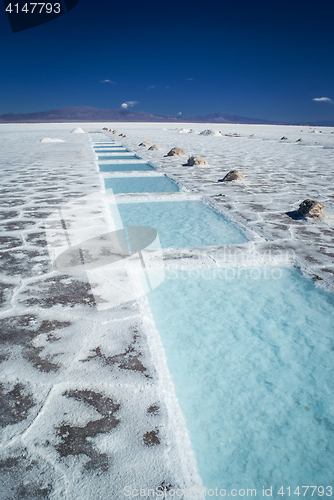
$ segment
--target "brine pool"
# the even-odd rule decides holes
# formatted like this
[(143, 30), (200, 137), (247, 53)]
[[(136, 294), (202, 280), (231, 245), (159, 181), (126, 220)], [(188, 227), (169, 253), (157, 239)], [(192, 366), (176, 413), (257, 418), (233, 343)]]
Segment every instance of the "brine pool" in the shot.
[[(200, 201), (160, 201), (158, 202), (118, 203), (118, 209), (124, 226), (147, 226), (152, 227), (157, 230), (162, 248), (172, 248), (197, 247), (226, 245), (243, 243), (249, 241), (242, 230), (241, 230), (223, 216)], [(159, 180), (164, 179), (151, 177), (151, 179)], [(116, 179), (105, 179), (105, 182), (110, 180), (114, 181)]]
[[(226, 495), (241, 498), (249, 490), (256, 490), (256, 496), (270, 496), (278, 500), (288, 495), (309, 498), (332, 495), (334, 460), (334, 404), (333, 400), (334, 332), (334, 296), (315, 286), (295, 268), (227, 268), (180, 270), (167, 270), (164, 282), (148, 294), (149, 305), (163, 344), (179, 403), (185, 417), (203, 485), (209, 493), (222, 490)], [(248, 241), (244, 233), (224, 217), (199, 201), (117, 203), (123, 226), (148, 225), (158, 231), (162, 248), (198, 247), (236, 244)], [(106, 188), (112, 188), (115, 193), (144, 192), (162, 192), (157, 186), (168, 178), (136, 178), (104, 179)], [(111, 171), (137, 169), (130, 164), (98, 165)], [(140, 170), (144, 164), (135, 164)]]
[[(148, 294), (149, 304), (166, 353), (168, 366), (175, 385), (176, 394), (186, 419), (201, 478), (205, 488), (226, 489), (226, 495), (240, 498), (246, 493), (238, 493), (254, 487), (258, 496), (263, 496), (263, 487), (276, 498), (289, 496), (287, 488), (291, 487), (291, 497), (299, 485), (301, 497), (305, 491), (302, 486), (315, 485), (324, 487), (324, 496), (328, 496), (333, 486), (334, 454), (334, 403), (333, 399), (334, 379), (334, 296), (318, 288), (295, 268), (273, 268), (251, 269), (222, 268), (218, 269), (194, 269), (190, 271), (167, 270), (165, 281)], [(312, 499), (310, 488), (303, 497)], [(318, 489), (313, 496), (317, 498), (322, 491)]]
[(128, 171), (155, 171), (154, 167), (146, 163), (114, 163), (102, 164), (103, 163), (99, 164), (99, 170), (102, 172), (107, 172)]
[(179, 192), (179, 186), (167, 177), (147, 177), (133, 177), (105, 178), (104, 181), (106, 189), (112, 189), (115, 194), (126, 193), (144, 193), (167, 192)]
[(110, 156), (106, 155), (98, 155), (98, 160), (136, 160), (141, 159), (139, 156), (127, 153), (122, 153), (118, 154), (116, 153), (112, 153)]

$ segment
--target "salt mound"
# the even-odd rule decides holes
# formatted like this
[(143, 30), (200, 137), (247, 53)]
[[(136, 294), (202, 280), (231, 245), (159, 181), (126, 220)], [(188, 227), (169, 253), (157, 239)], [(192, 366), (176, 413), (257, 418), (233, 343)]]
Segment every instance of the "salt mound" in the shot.
[(185, 152), (181, 149), (176, 147), (174, 148), (172, 148), (167, 154), (167, 156), (185, 156)]
[(198, 166), (202, 165), (204, 166), (208, 166), (208, 162), (203, 158), (194, 156), (190, 156), (192, 157), (189, 157), (186, 165), (189, 166)]
[(189, 133), (199, 134), (199, 131), (192, 129), (191, 130), (190, 128)]
[(207, 129), (203, 131), (198, 135), (213, 136), (221, 136), (221, 133), (220, 132), (208, 129)]
[(240, 171), (236, 170), (232, 170), (228, 174), (227, 173), (223, 179), (218, 180), (218, 182), (227, 182), (237, 180), (235, 181), (240, 181), (244, 179), (244, 176)]
[(79, 127), (80, 128), (76, 128), (71, 131), (71, 133), (85, 133), (83, 129)]
[(181, 128), (178, 132), (179, 133), (189, 133), (190, 131), (190, 129)]
[(145, 142), (140, 143), (139, 146), (143, 147), (150, 146), (150, 143), (143, 141)]
[(147, 149), (149, 150), (160, 150), (161, 148), (157, 145), (152, 145), (152, 146)]
[(321, 203), (314, 200), (306, 199), (299, 206), (298, 212), (304, 217), (308, 217), (317, 219), (326, 217), (323, 208), (324, 210), (324, 205)]
[(64, 140), (58, 139), (46, 138), (44, 138), (40, 140), (40, 142), (45, 143), (51, 143), (64, 142)]
[(280, 140), (282, 141), (283, 140), (287, 140), (287, 137), (283, 136), (283, 138), (282, 136)]

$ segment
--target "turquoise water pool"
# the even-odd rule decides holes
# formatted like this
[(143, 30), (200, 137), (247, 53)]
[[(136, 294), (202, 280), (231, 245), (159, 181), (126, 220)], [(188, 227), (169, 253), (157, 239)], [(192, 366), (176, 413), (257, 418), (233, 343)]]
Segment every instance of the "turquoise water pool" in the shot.
[(158, 232), (159, 237), (162, 248), (166, 248), (171, 247), (176, 248), (210, 246), (244, 243), (248, 241), (244, 233), (232, 223), (223, 216), (199, 201), (177, 201), (173, 202), (157, 202), (135, 203), (119, 203), (118, 207), (124, 226), (131, 225), (146, 225), (155, 228)]
[(154, 167), (148, 164), (142, 163), (113, 163), (109, 164), (99, 164), (99, 170), (102, 172), (107, 172), (128, 171), (155, 171)]
[(117, 155), (118, 154), (110, 155), (98, 155), (98, 160), (134, 160), (141, 159), (139, 156), (133, 155), (126, 153), (127, 154), (123, 154)]
[[(178, 185), (165, 176), (163, 177), (134, 177), (112, 178), (105, 178), (104, 180), (106, 189), (112, 189), (115, 194), (124, 193), (141, 193), (164, 192), (175, 192), (179, 191)], [(140, 223), (136, 225), (144, 225), (146, 224)]]
[[(263, 490), (272, 487), (272, 499), (287, 498), (290, 485), (292, 498), (298, 498), (298, 488), (302, 498), (319, 498), (319, 489), (312, 497), (310, 488), (304, 496), (303, 485), (315, 485), (324, 487), (324, 498), (331, 492), (325, 488), (333, 485), (334, 447), (334, 376), (334, 296), (316, 287), (311, 280), (304, 278), (298, 270), (289, 268), (239, 269), (227, 269), (180, 271), (167, 271), (165, 281), (148, 295), (149, 303), (163, 343), (178, 399), (187, 422), (201, 477), (206, 488), (224, 488), (228, 496), (242, 497), (245, 493), (231, 494), (232, 489), (240, 490), (257, 489), (257, 497), (263, 497)], [(278, 493), (283, 485), (284, 496)]]

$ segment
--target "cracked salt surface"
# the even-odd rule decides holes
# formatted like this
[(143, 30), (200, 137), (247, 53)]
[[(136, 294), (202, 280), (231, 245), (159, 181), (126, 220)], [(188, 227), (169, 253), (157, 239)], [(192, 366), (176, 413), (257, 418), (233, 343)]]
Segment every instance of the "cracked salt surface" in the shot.
[[(0, 125), (1, 176), (0, 207), (0, 277), (0, 324), (4, 336), (0, 354), (2, 372), (1, 395), (5, 402), (7, 425), (2, 428), (0, 488), (5, 498), (95, 499), (122, 498), (125, 484), (137, 488), (201, 486), (183, 415), (176, 400), (162, 345), (145, 297), (105, 310), (97, 311), (95, 283), (90, 285), (85, 274), (72, 276), (58, 274), (52, 268), (45, 237), (45, 219), (60, 206), (104, 189), (103, 180), (88, 134), (70, 134), (74, 124), (38, 124), (34, 125)], [(128, 137), (120, 144), (144, 159), (130, 162), (155, 165), (157, 171), (168, 175), (181, 186), (181, 192), (172, 194), (120, 194), (115, 197), (118, 203), (169, 201), (205, 198), (205, 202), (236, 222), (251, 241), (235, 246), (164, 250), (165, 269), (226, 266), (298, 263), (304, 271), (317, 276), (317, 284), (333, 289), (334, 257), (333, 218), (321, 221), (295, 220), (288, 216), (305, 198), (314, 198), (323, 203), (330, 217), (334, 216), (333, 151), (334, 136), (325, 128), (320, 135), (294, 127), (212, 125), (213, 130), (222, 132), (221, 136), (178, 133), (170, 124), (117, 124)], [(164, 157), (175, 146), (183, 148), (187, 155), (203, 156), (209, 163), (209, 167), (182, 167), (185, 158)], [(239, 169), (245, 176), (244, 183), (217, 183), (228, 171)], [(111, 134), (90, 134), (94, 142), (114, 140)], [(161, 150), (149, 151), (137, 145), (144, 141), (160, 145)], [(86, 131), (102, 128), (105, 124), (79, 124)], [(61, 142), (40, 143), (43, 137), (65, 140)], [(301, 137), (305, 143), (292, 144)], [(285, 134), (289, 142), (279, 140)], [(128, 160), (113, 160), (122, 164)]]
[[(7, 499), (90, 499), (123, 498), (123, 486), (156, 488), (162, 485), (182, 487), (200, 483), (181, 413), (170, 385), (161, 346), (154, 346), (154, 338), (148, 343), (145, 327), (138, 304), (133, 301), (98, 312), (96, 304), (96, 283), (89, 283), (85, 274), (68, 275), (55, 272), (51, 264), (45, 231), (47, 221), (49, 233), (52, 219), (47, 219), (61, 206), (77, 203), (80, 214), (90, 220), (109, 216), (108, 206), (99, 208), (82, 205), (82, 197), (99, 192), (103, 186), (88, 134), (70, 134), (73, 125), (43, 125), (9, 126), (0, 128), (0, 144), (3, 166), (1, 170), (0, 271), (0, 329), (1, 335), (0, 358), (2, 372), (0, 391), (2, 413), (0, 475), (0, 496)], [(39, 142), (45, 135), (65, 142)], [(53, 228), (56, 244), (57, 225)]]

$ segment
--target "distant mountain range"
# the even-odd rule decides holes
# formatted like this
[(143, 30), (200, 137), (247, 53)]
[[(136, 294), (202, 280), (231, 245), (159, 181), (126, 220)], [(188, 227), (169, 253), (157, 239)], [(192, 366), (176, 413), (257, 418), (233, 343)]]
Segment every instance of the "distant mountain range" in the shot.
[(139, 111), (121, 110), (106, 110), (83, 106), (79, 107), (71, 107), (33, 113), (17, 114), (11, 113), (0, 115), (0, 123), (37, 123), (41, 122), (48, 123), (71, 122), (158, 122), (185, 123), (212, 123), (221, 124), (225, 123), (238, 124), (257, 124), (288, 125), (334, 126), (334, 121), (323, 121), (307, 123), (289, 123), (244, 117), (222, 113), (215, 113), (202, 116), (188, 117), (172, 117), (152, 114)]

